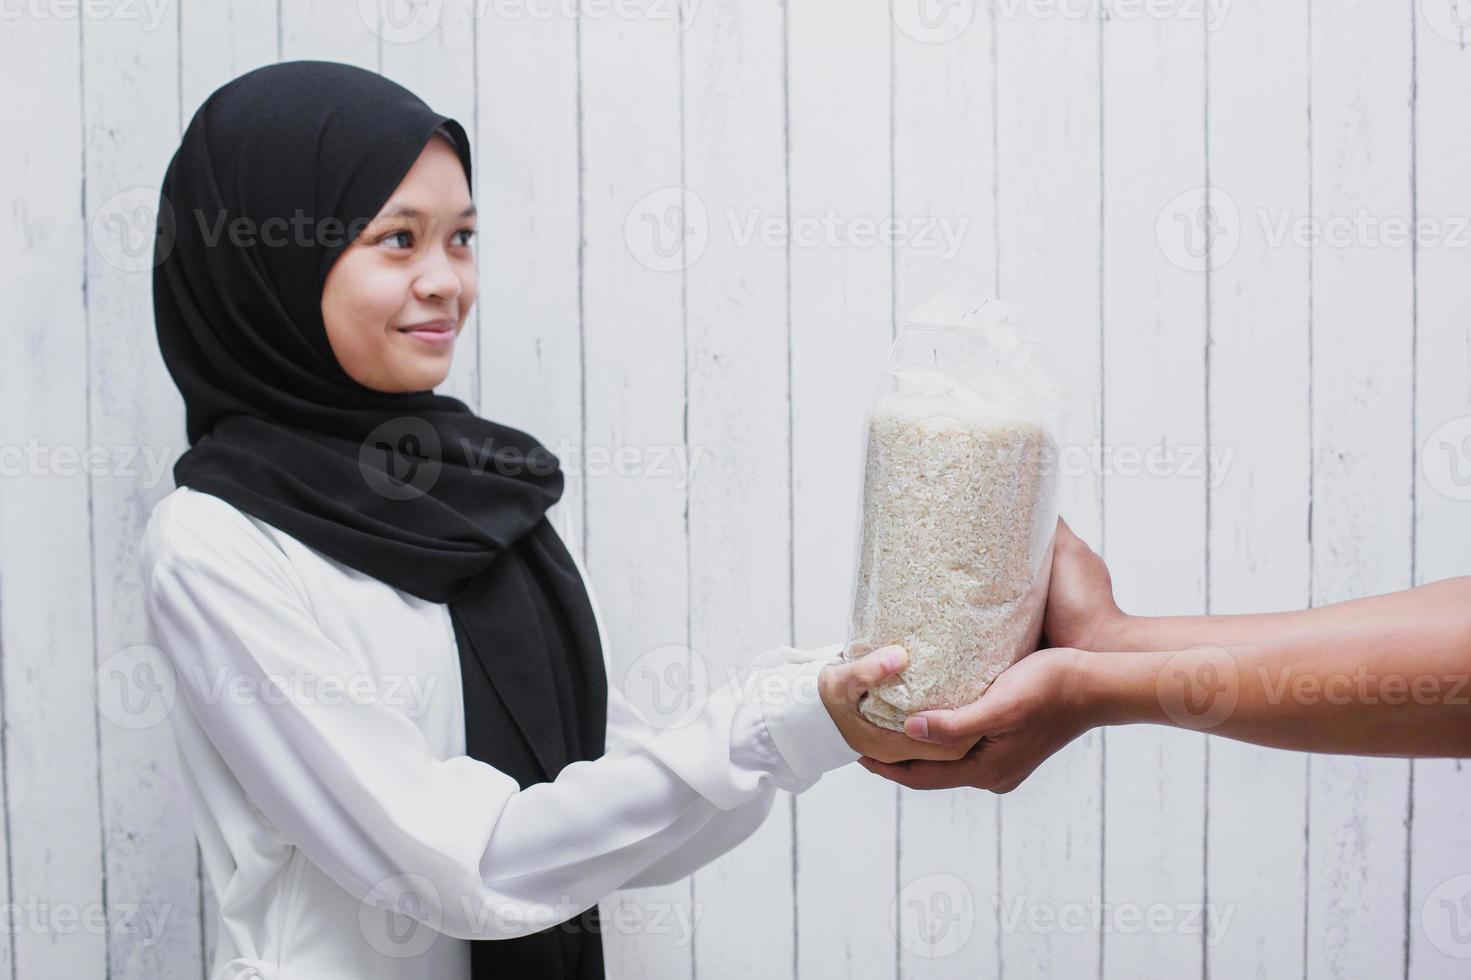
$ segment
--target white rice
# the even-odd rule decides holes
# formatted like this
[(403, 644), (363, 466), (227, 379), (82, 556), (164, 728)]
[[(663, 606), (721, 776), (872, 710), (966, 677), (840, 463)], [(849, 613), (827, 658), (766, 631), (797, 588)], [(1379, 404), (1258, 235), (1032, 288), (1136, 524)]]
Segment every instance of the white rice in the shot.
[(977, 699), (1001, 671), (1036, 646), (1042, 623), (1055, 520), (1055, 441), (1042, 422), (985, 408), (963, 407), (961, 400), (890, 395), (879, 398), (871, 412), (863, 496), (863, 515), (849, 658), (898, 642), (909, 650), (909, 667), (872, 690), (859, 707), (865, 717), (883, 727), (902, 731), (904, 718), (915, 711), (962, 706)]

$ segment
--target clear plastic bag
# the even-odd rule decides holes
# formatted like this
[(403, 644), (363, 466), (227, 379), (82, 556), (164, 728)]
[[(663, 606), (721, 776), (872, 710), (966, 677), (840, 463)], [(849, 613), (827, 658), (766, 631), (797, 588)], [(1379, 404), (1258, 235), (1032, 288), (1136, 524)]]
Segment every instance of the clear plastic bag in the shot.
[(867, 416), (861, 515), (850, 630), (844, 657), (850, 661), (888, 644), (901, 643), (911, 654), (907, 668), (870, 691), (860, 703), (860, 713), (879, 726), (901, 731), (905, 717), (916, 711), (960, 706), (976, 700), (1003, 669), (1036, 648), (1042, 626), (1057, 515), (1057, 446), (1064, 402), (1055, 386), (1030, 360), (1038, 341), (1026, 333), (1020, 309), (970, 294), (944, 293), (910, 314), (891, 350)]

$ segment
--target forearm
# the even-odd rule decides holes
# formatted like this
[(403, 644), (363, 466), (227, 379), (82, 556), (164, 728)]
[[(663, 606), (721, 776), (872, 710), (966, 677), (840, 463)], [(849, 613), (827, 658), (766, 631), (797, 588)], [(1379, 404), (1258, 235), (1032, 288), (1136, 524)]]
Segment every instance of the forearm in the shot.
[(1463, 578), (1302, 612), (1241, 616), (1135, 618), (1116, 636), (1126, 651), (1082, 656), (1082, 699), (1104, 724), (1151, 722), (1192, 728), (1260, 744), (1309, 751), (1371, 755), (1471, 757), (1471, 579)]
[(1096, 648), (1118, 651), (1172, 651), (1202, 644), (1243, 644), (1262, 639), (1308, 642), (1329, 632), (1395, 638), (1421, 628), (1471, 630), (1471, 576), (1449, 579), (1406, 590), (1340, 602), (1309, 609), (1257, 614), (1174, 616), (1140, 616), (1120, 615), (1097, 633)]

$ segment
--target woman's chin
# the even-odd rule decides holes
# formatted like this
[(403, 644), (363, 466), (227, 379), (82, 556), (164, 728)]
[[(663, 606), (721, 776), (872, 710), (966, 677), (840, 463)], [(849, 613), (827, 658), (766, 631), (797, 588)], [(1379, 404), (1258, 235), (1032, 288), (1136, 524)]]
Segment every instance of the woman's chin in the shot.
[(449, 356), (427, 357), (422, 355), (416, 359), (417, 363), (401, 363), (392, 375), (391, 390), (398, 393), (416, 392), (432, 389), (443, 383), (448, 375), (451, 361)]

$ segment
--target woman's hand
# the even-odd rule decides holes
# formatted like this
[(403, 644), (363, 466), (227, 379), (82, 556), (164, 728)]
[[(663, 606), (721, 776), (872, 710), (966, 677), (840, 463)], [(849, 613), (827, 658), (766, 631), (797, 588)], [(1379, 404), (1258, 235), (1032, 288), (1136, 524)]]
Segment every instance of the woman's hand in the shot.
[(897, 645), (876, 650), (851, 662), (824, 667), (819, 675), (819, 689), (824, 704), (849, 746), (866, 757), (891, 763), (915, 759), (953, 761), (963, 757), (971, 745), (958, 738), (954, 743), (925, 742), (875, 725), (859, 714), (858, 705), (863, 695), (885, 678), (903, 670), (908, 662), (907, 650)]
[(1057, 528), (1043, 630), (1044, 646), (1094, 651), (1117, 648), (1113, 640), (1127, 619), (1115, 602), (1109, 571), (1101, 556), (1096, 553), (1059, 518)]
[(979, 699), (959, 709), (921, 712), (909, 717), (905, 731), (934, 745), (970, 751), (957, 762), (913, 761), (895, 763), (873, 756), (858, 760), (870, 771), (913, 789), (934, 789), (970, 786), (1005, 794), (1018, 786), (1047, 758), (1101, 721), (1084, 696), (1079, 658), (1089, 656), (1074, 649), (1045, 649), (1028, 655), (1001, 673)]

